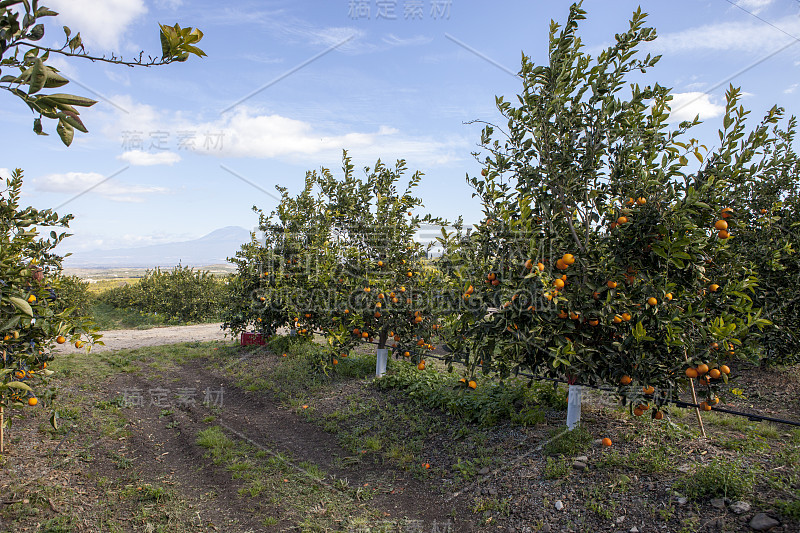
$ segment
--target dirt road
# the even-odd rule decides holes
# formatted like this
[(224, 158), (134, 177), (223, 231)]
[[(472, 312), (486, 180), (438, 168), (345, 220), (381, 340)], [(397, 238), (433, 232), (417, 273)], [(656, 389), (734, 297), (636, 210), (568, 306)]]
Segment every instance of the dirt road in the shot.
[[(147, 346), (153, 346), (195, 341), (204, 342), (214, 340), (225, 340), (225, 332), (221, 328), (221, 323), (211, 323), (187, 326), (163, 327), (139, 330), (113, 330), (101, 332), (103, 336), (102, 340), (106, 345), (97, 345), (92, 348), (93, 352), (110, 351), (124, 349), (134, 349)], [(74, 351), (75, 347), (70, 344), (57, 346), (57, 351)]]

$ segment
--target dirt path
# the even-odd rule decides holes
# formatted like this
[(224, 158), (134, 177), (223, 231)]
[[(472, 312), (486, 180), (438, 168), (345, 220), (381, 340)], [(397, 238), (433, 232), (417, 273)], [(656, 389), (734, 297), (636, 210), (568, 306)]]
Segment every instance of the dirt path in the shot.
[[(221, 322), (187, 326), (181, 326), (163, 327), (139, 330), (113, 330), (101, 332), (103, 336), (102, 341), (106, 344), (93, 346), (92, 351), (97, 352), (110, 351), (124, 349), (134, 349), (149, 346), (155, 346), (195, 341), (202, 342), (226, 339), (225, 332), (221, 328)], [(57, 346), (56, 350), (62, 352), (76, 350), (71, 344)]]

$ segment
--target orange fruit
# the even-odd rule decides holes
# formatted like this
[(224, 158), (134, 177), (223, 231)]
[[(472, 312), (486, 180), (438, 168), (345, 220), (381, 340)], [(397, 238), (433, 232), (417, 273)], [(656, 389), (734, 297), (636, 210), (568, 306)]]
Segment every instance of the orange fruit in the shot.
[(558, 259), (556, 263), (556, 268), (558, 268), (560, 270), (565, 270), (570, 266), (564, 262), (563, 259)]
[(410, 357), (410, 355), (411, 355), (409, 351), (406, 351), (403, 353), (404, 357)]
[(423, 359), (417, 366), (418, 369), (420, 370), (424, 370), (425, 368), (425, 363)]
[(719, 231), (718, 236), (721, 239), (725, 239), (729, 238), (730, 235), (728, 231), (724, 230), (720, 230), (722, 231)]
[(356, 336), (360, 335), (360, 330), (358, 328), (354, 328), (353, 332), (352, 330), (353, 335), (357, 335)]
[(332, 360), (333, 365), (337, 365), (338, 364), (338, 360), (337, 359), (333, 359), (333, 362)]
[(715, 368), (709, 371), (709, 373), (708, 373), (711, 378), (716, 379), (720, 377), (721, 376), (721, 372), (719, 369)]
[(572, 265), (575, 261), (575, 257), (571, 254), (568, 253), (563, 255), (561, 259), (564, 263), (568, 265)]
[(575, 312), (570, 312), (570, 316), (569, 314), (570, 319), (574, 320), (578, 320), (580, 317), (579, 313)]
[(670, 301), (674, 298), (673, 297), (672, 293), (666, 293), (664, 297), (666, 300)]
[(610, 438), (607, 437), (602, 439), (602, 445), (608, 447), (612, 445), (612, 442)]
[(711, 292), (715, 292), (719, 289), (719, 285), (717, 284), (711, 284), (709, 288), (709, 289)]
[(607, 283), (608, 288), (613, 289), (617, 287), (617, 282), (610, 280)]
[(700, 408), (705, 411), (709, 411), (713, 409), (712, 408), (706, 401), (704, 401), (699, 404), (699, 406)]
[(643, 387), (643, 393), (646, 395), (652, 395), (655, 391), (654, 387), (649, 385), (645, 387)]
[(595, 319), (591, 319), (590, 318), (589, 323), (592, 326), (596, 326), (599, 324), (599, 320)]
[(38, 399), (35, 397), (30, 397), (27, 402), (29, 406), (34, 406), (38, 404)]
[(473, 294), (474, 290), (474, 288), (471, 284), (467, 289), (466, 292), (466, 294), (470, 295)]
[(540, 262), (541, 263), (537, 263), (537, 268), (540, 272), (545, 270), (545, 266), (544, 264)]
[(413, 275), (412, 271), (408, 271), (407, 273), (407, 277), (411, 278)]
[(613, 318), (613, 323), (618, 324), (622, 322), (623, 320), (621, 316), (619, 315), (615, 315)]
[(709, 371), (709, 368), (707, 364), (704, 363), (697, 366), (697, 371), (699, 375), (703, 375)]
[(532, 270), (533, 266), (533, 263), (531, 259), (529, 259), (525, 261), (524, 266), (527, 270)]
[(472, 389), (476, 389), (477, 385), (476, 381), (472, 380), (471, 379), (468, 383), (468, 387)]
[(760, 212), (761, 214), (765, 214), (767, 213), (767, 209), (761, 209)]
[(658, 302), (656, 298), (655, 297), (651, 297), (649, 298), (648, 298), (647, 302), (650, 306), (654, 306), (657, 305)]
[(626, 385), (630, 384), (632, 382), (632, 378), (631, 377), (627, 375), (623, 375), (620, 381), (621, 384)]
[(562, 289), (563, 288), (565, 284), (563, 280), (561, 279), (556, 279), (554, 282), (554, 286), (558, 288), (558, 289)]
[(728, 228), (728, 223), (724, 220), (717, 220), (714, 226), (715, 229), (720, 231), (729, 229)]
[(730, 374), (730, 368), (726, 365), (721, 365), (720, 367), (720, 371), (724, 374)]
[(374, 314), (375, 319), (376, 318), (380, 318), (382, 316), (380, 312), (376, 311)]
[(82, 347), (84, 343), (81, 341), (79, 340), (75, 342), (74, 346), (79, 349), (82, 348)]
[(698, 373), (696, 369), (691, 367), (686, 369), (685, 373), (688, 378), (693, 379), (698, 377)]
[(635, 416), (642, 416), (644, 412), (644, 411), (641, 407), (636, 407), (633, 412)]
[(370, 292), (371, 290), (371, 288), (369, 287), (365, 287), (364, 290), (364, 292)]
[(629, 313), (626, 312), (622, 314), (621, 317), (624, 321), (630, 321), (632, 317), (631, 316)]
[(383, 261), (378, 261), (377, 264), (378, 267), (383, 267), (384, 265)]
[(365, 339), (369, 337), (369, 334), (366, 332), (362, 332), (361, 336), (363, 337), (361, 338), (365, 338)]
[(639, 197), (636, 202), (639, 205), (645, 205), (647, 200), (643, 197)]
[(32, 294), (28, 297), (27, 301), (32, 304), (32, 303), (36, 302), (36, 296)]
[(625, 216), (620, 216), (617, 220), (616, 222), (618, 225), (622, 225), (628, 222), (628, 218)]
[(625, 205), (629, 205), (629, 206), (634, 204), (634, 199), (631, 197), (630, 197), (626, 200)]
[(56, 342), (59, 344), (63, 344), (66, 340), (66, 339), (64, 336), (60, 335), (56, 338)]
[(558, 314), (558, 317), (562, 319), (564, 319), (568, 318), (568, 315), (566, 311), (565, 310), (561, 310)]
[(490, 281), (492, 281), (496, 279), (496, 274), (494, 273), (490, 273), (487, 275), (487, 279)]
[(656, 411), (654, 414), (654, 419), (659, 420), (663, 419), (664, 414), (663, 413), (662, 411)]

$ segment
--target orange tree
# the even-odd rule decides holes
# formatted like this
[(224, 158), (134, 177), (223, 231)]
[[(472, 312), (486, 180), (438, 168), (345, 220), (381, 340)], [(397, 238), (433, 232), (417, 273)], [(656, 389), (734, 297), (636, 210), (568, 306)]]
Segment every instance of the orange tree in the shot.
[[(54, 229), (67, 227), (72, 215), (60, 217), (50, 209), (44, 210), (20, 206), (19, 201), (22, 184), (22, 172), (18, 169), (13, 172), (0, 196), (0, 288), (0, 353), (2, 360), (0, 371), (0, 408), (36, 406), (47, 379), (53, 373), (46, 366), (54, 357), (51, 350), (55, 343), (74, 342), (77, 348), (100, 337), (88, 329), (89, 320), (75, 315), (75, 309), (61, 304), (58, 282), (62, 258), (52, 251), (68, 235), (64, 232), (58, 234)], [(55, 228), (46, 236), (40, 236), (38, 227)]]
[[(684, 383), (687, 366), (718, 369), (748, 337), (750, 330), (767, 324), (752, 308), (751, 296), (756, 283), (749, 270), (725, 268), (735, 262), (728, 237), (737, 231), (723, 219), (730, 167), (719, 162), (714, 173), (702, 171), (704, 149), (696, 140), (680, 141), (696, 122), (685, 122), (672, 131), (668, 127), (670, 90), (657, 84), (643, 87), (626, 82), (634, 71), (648, 71), (659, 57), (639, 57), (637, 45), (657, 38), (654, 30), (644, 26), (645, 15), (637, 9), (626, 32), (616, 35), (616, 42), (594, 59), (584, 53), (576, 30), (586, 11), (574, 3), (564, 27), (551, 23), (548, 65), (535, 65), (524, 55), (520, 74), (523, 84), (518, 108), (498, 97), (498, 109), (508, 121), (504, 140), (497, 140), (494, 126), (484, 128), (481, 141), (486, 154), (480, 177), (468, 179), (483, 204), (485, 219), (471, 232), (457, 231), (442, 238), (447, 257), (440, 264), (457, 288), (462, 308), (453, 321), (452, 334), (455, 351), (467, 351), (471, 372), (482, 362), (484, 371), (515, 372), (526, 369), (541, 375), (592, 385), (612, 385), (642, 413), (651, 402), (658, 404), (671, 395), (669, 390)], [(696, 158), (701, 170), (692, 170), (688, 157)], [(711, 379), (707, 395), (713, 401), (715, 379)]]
[(754, 296), (755, 304), (764, 309), (764, 316), (772, 322), (765, 330), (758, 355), (763, 364), (791, 364), (800, 361), (800, 260), (798, 253), (800, 247), (800, 162), (793, 148), (797, 120), (792, 116), (784, 126), (780, 123), (784, 115), (784, 110), (774, 106), (751, 132), (746, 132), (746, 120), (748, 113), (738, 104), (739, 91), (730, 91), (726, 115), (720, 137), (724, 144), (706, 166), (705, 172), (716, 172), (718, 167), (730, 167), (726, 197), (730, 199), (725, 219), (737, 228), (731, 244), (737, 258), (755, 270), (759, 280), (759, 289)]

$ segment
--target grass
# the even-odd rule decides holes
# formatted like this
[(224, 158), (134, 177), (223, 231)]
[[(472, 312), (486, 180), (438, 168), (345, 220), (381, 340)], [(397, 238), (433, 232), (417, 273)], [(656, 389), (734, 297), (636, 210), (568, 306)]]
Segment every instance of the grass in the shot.
[(550, 432), (550, 439), (544, 447), (544, 451), (549, 455), (564, 455), (572, 457), (586, 451), (592, 440), (592, 435), (582, 425), (578, 425), (574, 429), (570, 431), (565, 428), (556, 428)]
[(698, 466), (695, 472), (679, 480), (676, 487), (688, 497), (696, 501), (700, 501), (717, 497), (722, 498), (740, 499), (751, 494), (755, 484), (755, 473), (749, 468), (737, 462), (725, 459), (715, 458), (709, 463)]
[[(126, 309), (116, 308), (108, 304), (98, 302), (94, 302), (90, 307), (90, 311), (91, 317), (98, 329), (103, 330), (130, 329), (149, 329), (157, 327), (185, 325), (194, 324), (198, 322), (185, 322), (153, 313), (147, 313), (132, 309)], [(216, 322), (218, 319), (209, 319), (206, 323)]]

